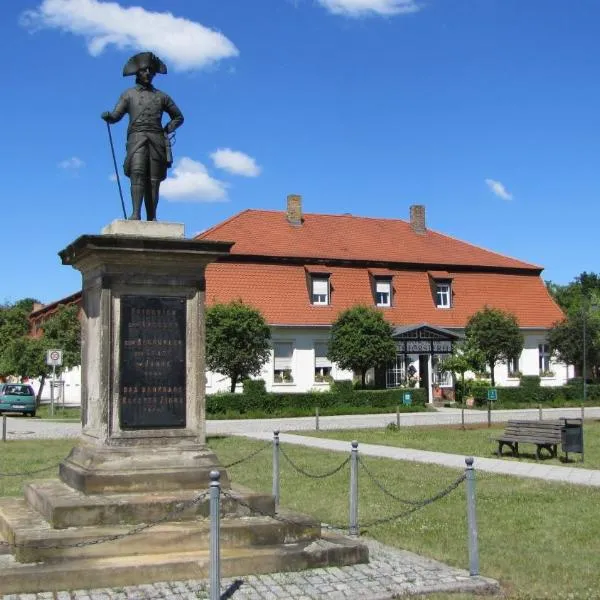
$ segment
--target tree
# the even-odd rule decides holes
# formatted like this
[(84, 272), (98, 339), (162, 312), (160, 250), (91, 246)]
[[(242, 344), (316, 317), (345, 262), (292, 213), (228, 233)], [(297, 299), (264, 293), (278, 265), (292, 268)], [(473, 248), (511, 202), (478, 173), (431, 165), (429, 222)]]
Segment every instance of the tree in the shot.
[(583, 353), (584, 319), (585, 326), (586, 367), (592, 371), (595, 378), (600, 374), (600, 319), (597, 313), (583, 309), (578, 311), (574, 311), (563, 321), (554, 325), (548, 332), (548, 342), (553, 352), (561, 362), (575, 365), (578, 373), (583, 373)]
[(396, 346), (392, 336), (392, 328), (385, 320), (380, 312), (372, 308), (361, 306), (356, 306), (341, 313), (332, 327), (328, 351), (328, 358), (336, 363), (343, 369), (347, 369), (360, 373), (362, 388), (366, 386), (366, 373), (368, 369), (385, 365), (396, 358)]
[(491, 371), (491, 385), (495, 385), (494, 369), (496, 364), (507, 361), (514, 357), (520, 356), (523, 348), (524, 340), (516, 317), (512, 314), (498, 309), (486, 307), (482, 310), (476, 313), (469, 319), (465, 329), (466, 340), (469, 347), (479, 350), (485, 358), (485, 362)]
[(546, 282), (549, 293), (565, 313), (569, 315), (577, 311), (581, 311), (588, 303), (600, 303), (600, 275), (593, 273), (588, 273), (584, 271), (571, 282), (566, 285), (556, 284), (550, 281)]
[(56, 312), (43, 325), (43, 337), (47, 349), (57, 348), (63, 351), (63, 360), (62, 369), (68, 369), (81, 364), (81, 325), (79, 317), (79, 307), (74, 305), (68, 306), (61, 305)]
[(260, 374), (263, 365), (269, 360), (271, 352), (270, 341), (270, 328), (259, 311), (244, 304), (240, 300), (225, 304), (217, 304), (206, 310), (206, 362), (208, 369), (229, 377), (231, 381), (230, 392), (234, 392), (237, 383), (250, 376)]
[(470, 347), (466, 342), (455, 345), (453, 354), (444, 359), (441, 366), (444, 371), (448, 371), (454, 374), (459, 374), (461, 379), (461, 395), (460, 402), (464, 402), (465, 384), (464, 378), (467, 371), (482, 371), (485, 367), (485, 358), (477, 348)]

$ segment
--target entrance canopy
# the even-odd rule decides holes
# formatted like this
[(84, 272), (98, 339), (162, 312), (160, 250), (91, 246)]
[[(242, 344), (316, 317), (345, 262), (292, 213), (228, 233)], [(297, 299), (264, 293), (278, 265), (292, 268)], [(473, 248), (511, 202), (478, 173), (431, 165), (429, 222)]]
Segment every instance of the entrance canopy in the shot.
[(463, 336), (448, 330), (424, 323), (416, 325), (398, 326), (393, 328), (392, 336), (396, 343), (397, 351), (400, 354), (451, 354), (453, 350), (453, 344)]

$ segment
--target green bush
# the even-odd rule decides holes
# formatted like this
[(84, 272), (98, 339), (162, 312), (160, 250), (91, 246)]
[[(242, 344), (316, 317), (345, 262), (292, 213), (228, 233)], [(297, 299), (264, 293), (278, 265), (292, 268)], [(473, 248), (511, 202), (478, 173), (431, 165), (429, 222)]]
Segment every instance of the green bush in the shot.
[(352, 393), (354, 390), (354, 385), (352, 380), (333, 380), (330, 387), (330, 391), (332, 392), (341, 394), (346, 393)]
[(314, 414), (315, 408), (319, 406), (320, 414), (330, 414), (359, 413), (395, 411), (397, 406), (401, 406), (403, 410), (409, 410), (413, 407), (424, 407), (427, 397), (425, 389), (410, 389), (412, 396), (412, 405), (403, 406), (402, 401), (404, 388), (384, 390), (353, 390), (341, 392), (334, 391), (299, 393), (277, 393), (249, 394), (245, 392), (241, 394), (222, 393), (206, 396), (206, 415), (214, 417), (229, 417), (249, 415), (280, 416), (297, 416)]
[(262, 379), (245, 379), (243, 382), (243, 393), (249, 396), (263, 396), (267, 394), (265, 381)]

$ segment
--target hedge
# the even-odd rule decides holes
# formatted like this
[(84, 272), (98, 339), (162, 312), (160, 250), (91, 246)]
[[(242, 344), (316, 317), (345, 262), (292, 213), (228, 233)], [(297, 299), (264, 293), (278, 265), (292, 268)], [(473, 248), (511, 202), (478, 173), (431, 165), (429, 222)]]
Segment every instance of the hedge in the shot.
[(269, 413), (280, 412), (287, 409), (296, 410), (303, 410), (310, 414), (314, 411), (316, 407), (325, 411), (330, 410), (338, 411), (345, 408), (370, 408), (395, 410), (397, 405), (402, 405), (403, 393), (410, 390), (412, 397), (412, 406), (424, 406), (426, 402), (426, 390), (417, 388), (406, 389), (400, 388), (381, 390), (357, 390), (331, 391), (300, 393), (283, 393), (265, 392), (263, 386), (259, 384), (255, 385), (244, 382), (244, 390), (243, 394), (219, 393), (206, 396), (206, 416), (221, 415), (233, 412), (243, 414), (252, 412)]
[[(562, 400), (573, 401), (581, 401), (583, 398), (583, 385), (568, 385), (556, 387), (526, 386), (515, 387), (497, 387), (498, 402), (525, 403), (548, 404)], [(600, 385), (596, 384), (588, 384), (586, 396), (588, 401), (596, 401), (600, 400)], [(476, 400), (487, 400), (485, 396), (481, 398), (477, 397)]]

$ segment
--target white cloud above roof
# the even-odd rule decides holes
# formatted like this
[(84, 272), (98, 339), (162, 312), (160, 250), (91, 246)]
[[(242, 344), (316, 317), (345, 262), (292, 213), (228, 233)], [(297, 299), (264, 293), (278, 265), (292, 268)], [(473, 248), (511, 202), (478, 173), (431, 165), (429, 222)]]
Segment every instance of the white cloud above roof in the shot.
[(394, 15), (414, 13), (420, 10), (420, 5), (414, 0), (318, 0), (320, 4), (332, 13), (342, 15), (353, 17), (359, 17), (369, 15)]
[(85, 166), (85, 162), (77, 156), (74, 156), (61, 161), (60, 161), (57, 166), (62, 169), (77, 170)]
[(43, 0), (36, 9), (25, 11), (21, 16), (20, 23), (32, 32), (42, 28), (52, 28), (82, 36), (86, 39), (89, 53), (93, 56), (99, 56), (110, 44), (121, 50), (153, 51), (170, 66), (179, 71), (200, 69), (223, 59), (237, 56), (239, 52), (234, 44), (220, 32), (188, 19), (175, 16), (168, 12), (153, 12), (138, 6), (124, 7), (115, 2), (101, 2), (97, 0)]
[(256, 162), (254, 158), (242, 152), (233, 150), (229, 148), (221, 148), (210, 154), (216, 168), (222, 169), (232, 174), (250, 177), (256, 177), (261, 173), (261, 168)]
[(188, 157), (182, 157), (177, 161), (172, 170), (173, 174), (162, 183), (160, 189), (161, 195), (173, 202), (210, 202), (227, 200), (227, 184), (210, 176), (206, 168), (203, 164)]
[(485, 182), (489, 189), (498, 197), (504, 200), (508, 201), (513, 199), (513, 194), (509, 193), (504, 184), (499, 181), (487, 178), (489, 179), (485, 179)]

